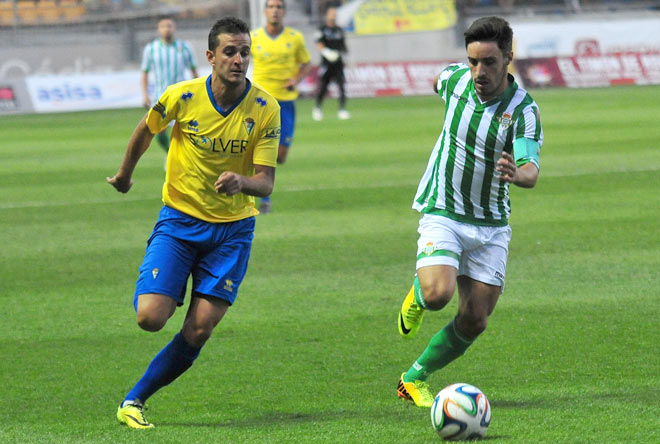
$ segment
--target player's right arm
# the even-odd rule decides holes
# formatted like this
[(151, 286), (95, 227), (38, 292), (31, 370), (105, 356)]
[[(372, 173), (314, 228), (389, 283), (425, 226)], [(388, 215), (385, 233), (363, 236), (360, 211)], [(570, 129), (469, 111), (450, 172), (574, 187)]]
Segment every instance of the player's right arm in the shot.
[(149, 98), (148, 91), (148, 72), (144, 71), (142, 73), (141, 84), (143, 95), (143, 106), (148, 109), (151, 105), (150, 96)]
[(143, 106), (148, 109), (151, 105), (150, 99), (148, 93), (148, 73), (150, 69), (151, 65), (150, 50), (151, 45), (150, 44), (144, 47), (141, 66), (142, 74), (141, 81), (141, 85), (143, 96)]
[(146, 115), (136, 127), (131, 137), (123, 160), (116, 174), (112, 177), (107, 177), (106, 181), (118, 191), (124, 193), (128, 192), (132, 185), (132, 174), (140, 158), (148, 148), (154, 135), (148, 127), (146, 123)]

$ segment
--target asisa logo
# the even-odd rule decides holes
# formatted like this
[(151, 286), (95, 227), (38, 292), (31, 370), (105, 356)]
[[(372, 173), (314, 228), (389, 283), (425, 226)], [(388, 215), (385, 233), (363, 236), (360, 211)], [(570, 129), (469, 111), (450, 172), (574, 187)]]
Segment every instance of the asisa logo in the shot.
[(56, 86), (39, 88), (37, 92), (37, 99), (41, 102), (55, 102), (78, 101), (98, 101), (102, 99), (101, 87), (93, 85), (86, 85), (80, 86), (72, 85), (68, 83)]
[(182, 93), (181, 99), (184, 101), (192, 99), (193, 95), (194, 94), (189, 91), (183, 94)]
[(267, 102), (266, 100), (261, 97), (257, 97), (255, 101), (261, 106), (263, 107), (266, 106)]

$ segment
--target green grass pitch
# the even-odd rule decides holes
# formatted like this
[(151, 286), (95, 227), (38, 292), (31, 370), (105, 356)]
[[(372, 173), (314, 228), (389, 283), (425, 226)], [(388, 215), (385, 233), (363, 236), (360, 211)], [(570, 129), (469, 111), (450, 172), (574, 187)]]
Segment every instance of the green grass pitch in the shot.
[[(311, 121), (312, 101), (299, 101), (296, 139), (287, 164), (278, 169), (272, 215), (259, 216), (249, 270), (238, 298), (190, 371), (149, 399), (147, 415), (157, 429), (133, 432), (117, 424), (115, 408), (152, 359), (180, 328), (185, 310), (180, 308), (162, 332), (151, 334), (137, 328), (131, 303), (138, 266), (159, 209), (164, 155), (155, 142), (137, 167), (132, 191), (122, 196), (104, 182), (119, 167), (130, 133), (144, 112), (140, 109), (0, 118), (0, 420), (0, 443), (434, 443), (440, 440), (431, 427), (428, 411), (406, 405), (395, 396), (397, 379), (422, 351), (430, 337), (455, 315), (456, 299), (442, 312), (428, 314), (417, 338), (407, 342), (398, 337), (395, 317), (414, 275), (417, 215), (409, 206), (441, 126), (443, 103), (436, 96), (351, 100), (352, 120), (336, 120), (336, 100), (326, 102), (324, 122)], [(620, 87), (608, 89), (532, 91), (540, 107), (545, 134), (540, 181), (534, 190), (512, 188), (513, 226), (506, 289), (484, 334), (464, 356), (431, 377), (434, 392), (451, 383), (466, 382), (480, 387), (491, 401), (494, 416), (486, 438), (493, 443), (659, 443), (660, 358), (658, 324), (660, 317), (660, 122), (659, 87)]]

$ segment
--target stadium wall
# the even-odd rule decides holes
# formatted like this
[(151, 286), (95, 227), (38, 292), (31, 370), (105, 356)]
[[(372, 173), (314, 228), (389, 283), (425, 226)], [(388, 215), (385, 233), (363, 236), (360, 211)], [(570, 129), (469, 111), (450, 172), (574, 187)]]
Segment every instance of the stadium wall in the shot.
[[(139, 77), (140, 48), (155, 36), (150, 27), (130, 33), (94, 29), (55, 34), (48, 30), (32, 30), (29, 43), (13, 34), (0, 32), (0, 113), (65, 111), (113, 107), (140, 106)], [(543, 18), (509, 18), (516, 34), (514, 50), (518, 78), (526, 85), (534, 87), (552, 86), (573, 87), (660, 83), (660, 35), (655, 30), (660, 29), (660, 14), (651, 12), (640, 16), (587, 16)], [(395, 34), (383, 36), (348, 36), (349, 52), (347, 74), (349, 95), (353, 97), (389, 94), (432, 94), (430, 83), (435, 74), (447, 63), (465, 59), (458, 28), (442, 31)], [(190, 41), (195, 49), (201, 74), (209, 73), (205, 56), (206, 33), (199, 33), (200, 26), (196, 29), (179, 29), (178, 37)], [(312, 38), (314, 29), (304, 30), (313, 63), (318, 63), (319, 57)], [(315, 85), (313, 76), (301, 85), (303, 94), (312, 94)]]

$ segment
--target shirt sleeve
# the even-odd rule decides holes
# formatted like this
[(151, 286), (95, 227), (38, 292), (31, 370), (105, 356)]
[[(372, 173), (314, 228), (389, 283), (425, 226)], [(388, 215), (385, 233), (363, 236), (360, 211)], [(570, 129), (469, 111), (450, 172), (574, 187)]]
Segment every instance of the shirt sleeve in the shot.
[(326, 44), (325, 42), (324, 35), (322, 31), (322, 29), (320, 29), (316, 31), (314, 35), (314, 40), (318, 43)]
[(141, 69), (144, 72), (149, 72), (151, 69), (151, 44), (147, 44), (144, 49), (142, 58)]
[(514, 140), (521, 138), (527, 138), (535, 141), (542, 145), (543, 139), (543, 134), (538, 107), (533, 101), (532, 103), (526, 106), (515, 121), (514, 132)]
[(187, 67), (192, 70), (196, 68), (197, 67), (197, 63), (196, 58), (192, 49), (192, 47), (188, 42), (184, 42), (184, 46), (186, 53), (186, 59)]
[(532, 162), (540, 169), (540, 149), (543, 142), (543, 134), (538, 107), (535, 102), (524, 108), (515, 122), (514, 131), (514, 155), (517, 166)]
[(147, 113), (146, 123), (150, 131), (154, 134), (156, 134), (167, 128), (169, 122), (175, 119), (178, 111), (178, 101), (174, 99), (176, 95), (173, 91), (173, 87), (168, 87), (164, 93)]
[(253, 164), (276, 167), (281, 128), (280, 119), (280, 107), (273, 99), (264, 116), (263, 124), (261, 126), (260, 130), (253, 154)]
[(298, 36), (299, 43), (298, 41), (298, 47), (296, 53), (296, 62), (299, 64), (304, 64), (310, 62), (310, 55), (306, 47), (304, 37), (301, 33)]
[(446, 100), (446, 96), (448, 81), (454, 72), (462, 67), (458, 64), (452, 64), (447, 67), (441, 71), (437, 86), (437, 91), (438, 95), (442, 96)]

